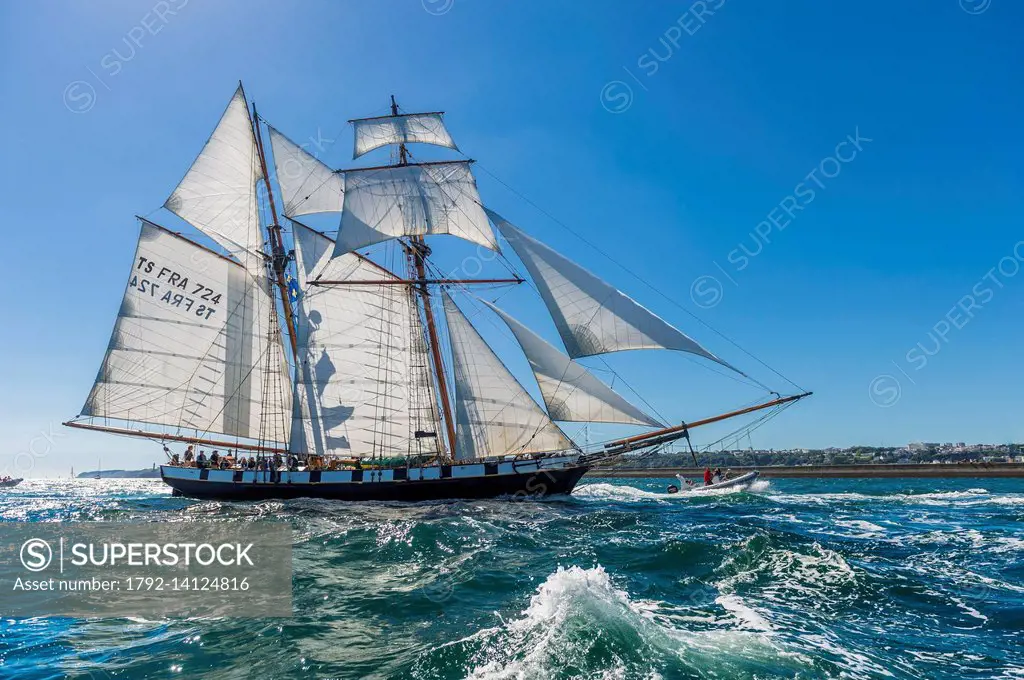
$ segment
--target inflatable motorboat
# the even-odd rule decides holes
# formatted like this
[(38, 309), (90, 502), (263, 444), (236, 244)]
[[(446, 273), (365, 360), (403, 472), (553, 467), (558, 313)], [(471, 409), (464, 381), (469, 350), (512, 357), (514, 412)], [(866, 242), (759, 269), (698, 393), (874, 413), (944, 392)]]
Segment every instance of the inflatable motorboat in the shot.
[(736, 477), (708, 485), (686, 485), (686, 479), (682, 475), (676, 475), (680, 482), (680, 488), (687, 490), (702, 490), (723, 489), (741, 487), (749, 487), (759, 476), (759, 472), (755, 470)]

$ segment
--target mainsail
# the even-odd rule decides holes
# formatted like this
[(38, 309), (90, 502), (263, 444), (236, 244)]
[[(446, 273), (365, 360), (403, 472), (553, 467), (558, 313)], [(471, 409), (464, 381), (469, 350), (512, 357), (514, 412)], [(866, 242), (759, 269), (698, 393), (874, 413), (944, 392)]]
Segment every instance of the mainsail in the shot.
[(401, 165), (345, 171), (345, 197), (335, 255), (339, 256), (357, 249), (397, 237), (434, 234), (450, 234), (498, 251), (494, 234), (481, 206), (476, 184), (469, 167), (469, 160)]
[(494, 212), (487, 209), (488, 215), (517, 253), (531, 275), (553, 319), (569, 354), (573, 358), (631, 349), (672, 349), (696, 354), (738, 371), (620, 291), (542, 243), (534, 239)]
[[(357, 457), (396, 457), (437, 452), (437, 437), (417, 437), (416, 432), (438, 432), (438, 418), (419, 312), (411, 287), (386, 283), (397, 279), (392, 273), (354, 253), (331, 260), (332, 240), (294, 221), (295, 248), (300, 287), (305, 291), (298, 304), (299, 377), (296, 387), (295, 425), (290, 446), (294, 451)], [(317, 278), (334, 281), (382, 281), (381, 285), (309, 285)]]
[(263, 177), (247, 103), (240, 84), (213, 133), (187, 173), (165, 203), (166, 208), (208, 235), (244, 264), (251, 271), (262, 270), (264, 263), (262, 247), (263, 243), (257, 211), (256, 182)]
[(558, 451), (573, 448), (572, 443), (508, 370), (459, 309), (449, 295), (444, 293), (444, 304), (452, 350), (455, 383), (456, 429), (456, 458), (461, 460), (505, 455)]
[(513, 333), (527, 357), (539, 385), (549, 415), (552, 419), (562, 421), (622, 423), (663, 427), (661, 423), (627, 401), (581, 365), (571, 359), (524, 325), (491, 303), (482, 301), (503, 319)]
[(253, 273), (236, 263), (156, 225), (143, 220), (139, 240), (128, 284), (102, 365), (82, 412), (82, 416), (109, 418), (275, 442), (286, 442), (290, 417), (290, 385), (266, 275)]
[(291, 217), (323, 212), (340, 212), (342, 208), (344, 189), (344, 178), (307, 151), (271, 126), (269, 127), (277, 179), (283, 199), (283, 211), (286, 216)]
[(444, 125), (441, 112), (404, 114), (352, 120), (355, 134), (353, 159), (382, 146), (394, 144), (423, 143), (457, 149), (456, 145)]

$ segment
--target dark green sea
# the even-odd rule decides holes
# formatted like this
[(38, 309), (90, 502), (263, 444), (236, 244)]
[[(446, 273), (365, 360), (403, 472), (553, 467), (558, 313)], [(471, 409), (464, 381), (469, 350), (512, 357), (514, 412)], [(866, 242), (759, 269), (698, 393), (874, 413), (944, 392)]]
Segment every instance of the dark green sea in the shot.
[(294, 527), (293, 617), (289, 619), (149, 620), (0, 619), (0, 676), (7, 678), (414, 678), (1024, 678), (1024, 480), (772, 480), (747, 491), (666, 496), (664, 480), (585, 480), (572, 497), (539, 501), (366, 504), (314, 501), (222, 503), (173, 498), (159, 481), (29, 481), (0, 495), (2, 522), (86, 522), (217, 521), (237, 524), (241, 533), (254, 523), (285, 522)]

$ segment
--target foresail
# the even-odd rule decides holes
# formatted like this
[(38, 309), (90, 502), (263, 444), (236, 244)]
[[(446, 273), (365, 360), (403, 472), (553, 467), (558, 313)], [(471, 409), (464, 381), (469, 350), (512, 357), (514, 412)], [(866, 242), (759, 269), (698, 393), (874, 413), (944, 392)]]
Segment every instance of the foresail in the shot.
[(254, 272), (264, 267), (262, 252), (263, 241), (258, 218), (256, 184), (262, 174), (246, 100), (240, 85), (210, 138), (178, 186), (165, 203), (165, 207), (209, 236)]
[(620, 423), (661, 427), (663, 424), (628, 402), (584, 367), (571, 359), (521, 323), (491, 303), (482, 301), (503, 319), (515, 336), (530, 363), (541, 390), (549, 416), (553, 419), (563, 421)]
[(345, 197), (335, 255), (339, 256), (357, 249), (390, 239), (404, 236), (438, 234), (450, 234), (494, 250), (499, 250), (494, 234), (481, 206), (478, 191), (467, 161), (428, 163), (345, 171)]
[(248, 273), (243, 267), (156, 225), (143, 221), (133, 266), (108, 348), (94, 385), (82, 411), (82, 416), (112, 418), (274, 442), (285, 442), (289, 431), (291, 387), (279, 332), (273, 332), (274, 303), (265, 275)]
[(734, 370), (739, 371), (713, 354), (623, 293), (542, 243), (529, 236), (493, 211), (487, 210), (488, 215), (517, 253), (532, 277), (554, 321), (569, 354), (573, 358), (631, 349), (672, 349), (699, 355)]
[(307, 151), (271, 126), (270, 137), (276, 172), (276, 177), (282, 193), (284, 214), (289, 217), (325, 212), (340, 212), (342, 208), (344, 183), (343, 177)]
[(456, 433), (456, 458), (460, 460), (515, 454), (535, 453), (566, 450), (573, 447), (571, 442), (507, 369), (448, 295), (444, 293), (444, 306), (451, 343), (455, 381)]
[(438, 113), (419, 113), (352, 120), (354, 131), (354, 159), (379, 147), (395, 144), (422, 143), (445, 147), (458, 150), (444, 124), (442, 114)]
[(413, 292), (407, 285), (309, 286), (312, 277), (323, 277), (332, 281), (355, 280), (395, 280), (395, 275), (354, 253), (330, 260), (332, 240), (296, 222), (294, 236), (300, 286), (304, 292), (297, 305), (297, 316), (300, 374), (297, 390), (296, 423), (291, 442), (291, 450), (351, 457), (397, 457), (437, 454), (438, 437), (416, 438), (416, 432), (437, 432), (438, 422), (432, 384), (424, 376), (427, 358)]

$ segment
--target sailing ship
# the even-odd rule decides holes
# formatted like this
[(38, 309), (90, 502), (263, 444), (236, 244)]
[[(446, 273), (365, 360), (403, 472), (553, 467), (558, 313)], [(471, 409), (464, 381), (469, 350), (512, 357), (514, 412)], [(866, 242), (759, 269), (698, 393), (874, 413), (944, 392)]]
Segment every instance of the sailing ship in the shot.
[[(224, 499), (312, 497), (352, 500), (418, 500), (568, 494), (590, 467), (625, 454), (649, 451), (686, 438), (691, 428), (757, 411), (775, 412), (808, 395), (769, 393), (770, 400), (700, 421), (669, 426), (627, 400), (578, 362), (579, 358), (637, 349), (682, 351), (745, 377), (740, 371), (623, 293), (490, 209), (481, 200), (469, 159), (423, 161), (412, 158), (411, 144), (458, 150), (440, 112), (401, 112), (392, 96), (388, 115), (353, 120), (354, 159), (381, 148), (389, 149), (389, 163), (335, 171), (261, 118), (239, 84), (209, 140), (163, 206), (203, 235), (190, 237), (140, 216), (138, 242), (114, 328), (94, 384), (79, 415), (65, 425), (158, 441), (170, 458), (159, 470), (176, 495)], [(497, 233), (521, 261), (529, 279), (500, 254), (511, 275), (501, 278), (463, 278), (444, 274), (432, 260), (433, 249), (457, 239), (503, 254)], [(474, 296), (474, 287), (516, 286), (530, 282), (554, 321), (563, 347), (552, 344), (492, 302)], [(530, 363), (544, 407), (512, 373), (470, 319), (486, 313), (501, 321)], [(583, 448), (571, 439), (557, 422), (616, 423), (644, 428), (642, 433)], [(337, 221), (335, 236), (308, 226), (313, 215)], [(197, 447), (218, 451), (217, 464), (199, 464), (191, 459)], [(269, 174), (263, 137), (268, 136), (277, 182)], [(168, 445), (188, 446), (184, 461)]]

